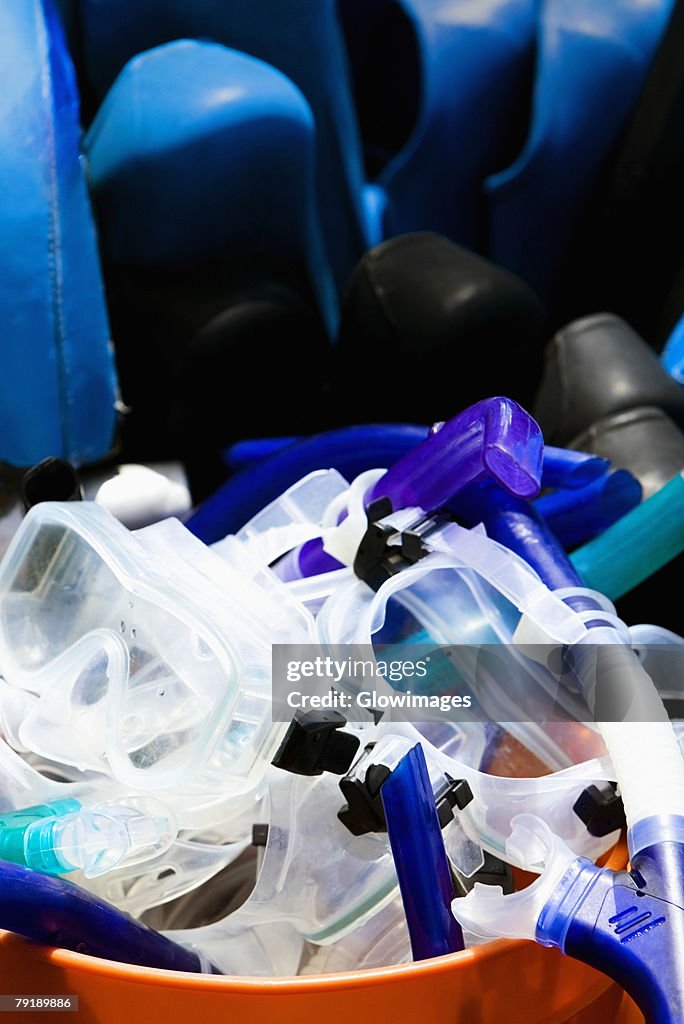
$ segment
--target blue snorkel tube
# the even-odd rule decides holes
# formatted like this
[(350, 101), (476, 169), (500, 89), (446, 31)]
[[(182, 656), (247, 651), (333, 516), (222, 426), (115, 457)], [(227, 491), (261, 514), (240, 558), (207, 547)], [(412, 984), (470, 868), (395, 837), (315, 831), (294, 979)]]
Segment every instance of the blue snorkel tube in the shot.
[(386, 820), (388, 836), (393, 854), (415, 961), (464, 950), (463, 935), (449, 908), (454, 897), (453, 884), (430, 779), (422, 747), (418, 743), (407, 752), (382, 785), (380, 792)]
[(580, 860), (560, 883), (537, 924), (537, 940), (547, 945), (555, 945), (570, 956), (596, 967), (617, 981), (633, 998), (651, 1024), (675, 1024), (684, 1018), (684, 815), (673, 813), (650, 816), (634, 822), (628, 831), (631, 871), (615, 872)]
[(0, 861), (0, 927), (41, 943), (115, 961), (144, 967), (195, 973), (220, 973), (204, 956), (190, 950), (148, 927), (84, 889), (67, 880), (38, 872), (17, 864)]

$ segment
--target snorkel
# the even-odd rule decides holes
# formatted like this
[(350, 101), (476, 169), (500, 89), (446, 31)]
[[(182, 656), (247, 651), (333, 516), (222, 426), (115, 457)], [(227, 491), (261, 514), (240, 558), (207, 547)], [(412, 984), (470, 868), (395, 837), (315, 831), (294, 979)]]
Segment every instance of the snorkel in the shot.
[[(653, 1023), (681, 1022), (684, 1008), (684, 764), (676, 736), (653, 683), (630, 648), (628, 631), (605, 596), (586, 589), (563, 548), (528, 501), (538, 493), (542, 460), (541, 436), (533, 420), (514, 404), (500, 399), (482, 403), (446, 424), (372, 483), (364, 503), (366, 511), (381, 499), (388, 499), (376, 524), (381, 556), (374, 564), (385, 576), (368, 581), (378, 590), (392, 574), (407, 570), (412, 543), (455, 553), (457, 533), (475, 535), (451, 524), (435, 531), (419, 519), (417, 531), (406, 516), (400, 525), (398, 512), (412, 506), (425, 513), (448, 507), (472, 524), (484, 523), (492, 553), (497, 542), (523, 559), (578, 624), (578, 635), (562, 645), (565, 683), (570, 677), (589, 705), (611, 759), (627, 817), (631, 872), (614, 872), (577, 857), (535, 815), (516, 818), (507, 851), (546, 864), (542, 878), (529, 889), (510, 896), (497, 895), (495, 888), (477, 885), (467, 898), (454, 902), (454, 914), (465, 929), (482, 934), (536, 938), (604, 971), (625, 987)], [(513, 639), (523, 647), (560, 642), (559, 632), (540, 628), (542, 616), (524, 613)], [(340, 560), (345, 546), (327, 540), (323, 546)], [(444, 448), (453, 440), (454, 462), (445, 461)], [(521, 466), (509, 457), (519, 450)]]
[[(503, 493), (494, 483), (459, 496), (458, 509), (473, 522), (483, 522), (489, 534), (519, 553), (578, 615), (588, 628), (585, 636), (564, 649), (564, 670), (575, 680), (598, 726), (612, 764), (625, 809), (631, 870), (625, 873), (602, 869), (581, 858), (571, 858), (540, 821), (515, 820), (509, 852), (535, 841), (546, 849), (541, 857), (547, 865), (536, 890), (509, 897), (478, 887), (462, 902), (454, 903), (454, 912), (463, 926), (475, 931), (487, 920), (499, 935), (514, 934), (510, 912), (536, 914), (531, 936), (603, 971), (628, 990), (651, 1023), (664, 1024), (681, 1020), (684, 1009), (684, 762), (674, 730), (652, 681), (629, 646), (627, 630), (605, 598), (584, 588), (576, 571), (537, 513), (521, 500)], [(543, 643), (545, 638), (523, 618), (514, 638), (523, 643)]]

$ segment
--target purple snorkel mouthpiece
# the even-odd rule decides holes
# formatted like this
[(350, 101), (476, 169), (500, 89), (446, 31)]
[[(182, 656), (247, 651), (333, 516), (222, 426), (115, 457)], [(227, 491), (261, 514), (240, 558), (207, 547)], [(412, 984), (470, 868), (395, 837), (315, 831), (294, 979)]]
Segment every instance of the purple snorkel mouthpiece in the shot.
[(369, 502), (384, 497), (389, 498), (394, 509), (417, 506), (427, 511), (439, 510), (456, 494), (472, 483), (488, 478), (492, 479), (509, 493), (522, 498), (531, 499), (539, 493), (543, 458), (543, 438), (539, 427), (533, 418), (515, 401), (502, 397), (493, 397), (477, 403), (446, 422), (392, 466), (375, 486), (369, 496)]

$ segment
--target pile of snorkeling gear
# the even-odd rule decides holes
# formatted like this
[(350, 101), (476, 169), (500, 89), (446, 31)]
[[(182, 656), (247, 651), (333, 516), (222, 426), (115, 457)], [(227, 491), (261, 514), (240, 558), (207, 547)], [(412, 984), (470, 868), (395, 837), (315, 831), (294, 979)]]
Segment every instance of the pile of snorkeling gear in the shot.
[[(604, 594), (585, 586), (574, 565), (605, 533), (605, 518), (646, 513), (635, 477), (596, 454), (545, 446), (536, 421), (513, 400), (492, 397), (407, 442), (407, 450), (387, 469), (364, 469), (350, 484), (336, 469), (314, 470), (296, 481), (237, 531), (208, 546), (176, 519), (131, 532), (92, 501), (40, 502), (28, 511), (0, 568), (0, 634), (3, 791), (1, 926), (32, 938), (139, 965), (268, 976), (377, 963), (376, 956), (416, 959), (453, 952), (492, 936), (532, 937), (601, 968), (626, 987), (653, 1021), (679, 1020), (682, 1011), (678, 940), (682, 903), (680, 846), (684, 840), (684, 762), (658, 688), (668, 697), (683, 641), (650, 626), (627, 629)], [(238, 908), (213, 924), (156, 933), (137, 917), (208, 882), (256, 842), (264, 847), (254, 890)], [(293, 651), (318, 651), (338, 669), (333, 682), (324, 672), (323, 693), (336, 698), (294, 713), (275, 686), (271, 644)], [(435, 663), (412, 687), (433, 698), (472, 692), (480, 711), (454, 719), (390, 713), (408, 680), (388, 669), (398, 656), (422, 652)], [(482, 771), (504, 730), (541, 761), (546, 775), (504, 779)], [(356, 650), (374, 661), (377, 699), (365, 712), (348, 655)], [(627, 821), (631, 869), (620, 873), (594, 866)], [(674, 654), (650, 674), (635, 651), (666, 641)], [(560, 539), (569, 506), (573, 511), (572, 547), (594, 538), (569, 557)], [(516, 892), (510, 867), (540, 873), (539, 881)], [(580, 747), (595, 756), (575, 764)]]

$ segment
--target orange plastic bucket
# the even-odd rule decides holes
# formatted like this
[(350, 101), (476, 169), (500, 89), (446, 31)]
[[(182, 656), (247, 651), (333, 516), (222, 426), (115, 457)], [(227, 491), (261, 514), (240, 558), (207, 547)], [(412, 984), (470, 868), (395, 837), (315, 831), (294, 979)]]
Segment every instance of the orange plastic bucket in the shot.
[[(11, 935), (0, 933), (0, 992), (7, 994), (78, 995), (80, 1011), (72, 1018), (80, 1024), (133, 1024), (144, 1022), (222, 1024), (274, 1020), (281, 1024), (305, 1024), (322, 1020), (326, 1024), (347, 1024), (362, 1017), (383, 1024), (570, 1024), (642, 1024), (643, 1020), (631, 1001), (603, 975), (554, 951), (526, 942), (499, 941), (457, 954), (413, 964), (345, 974), (276, 979), (222, 978), (144, 969), (92, 958), (68, 951), (42, 948)], [(614, 849), (607, 863), (616, 868), (626, 864), (626, 849), (622, 844)], [(45, 1020), (39, 1010), (33, 1017), (22, 1011), (21, 1020)]]

